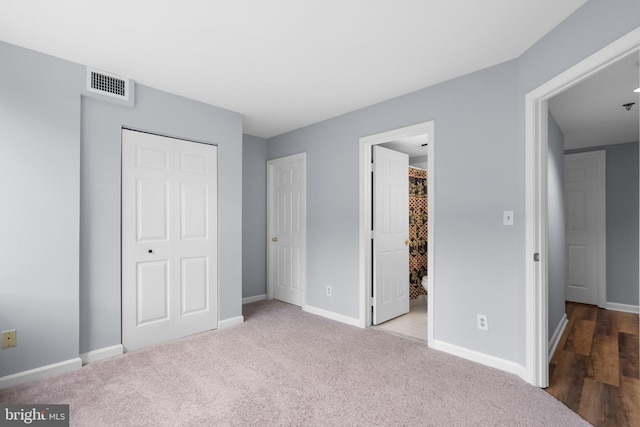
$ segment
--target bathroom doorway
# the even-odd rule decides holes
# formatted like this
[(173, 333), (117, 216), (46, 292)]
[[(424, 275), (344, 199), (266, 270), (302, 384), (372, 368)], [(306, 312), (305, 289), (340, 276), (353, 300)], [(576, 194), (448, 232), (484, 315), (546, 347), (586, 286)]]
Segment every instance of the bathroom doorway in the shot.
[[(376, 258), (374, 254), (374, 227), (372, 156), (373, 146), (379, 146), (407, 155), (408, 163), (414, 167), (406, 170), (406, 179), (409, 189), (408, 193), (414, 192), (415, 197), (412, 204), (407, 198), (407, 221), (411, 230), (402, 237), (408, 247), (407, 254), (403, 261), (409, 274), (402, 291), (407, 293), (407, 310), (402, 314), (383, 323), (378, 321), (377, 328), (425, 342), (433, 346), (434, 268), (434, 218), (433, 211), (434, 189), (434, 157), (435, 153), (434, 122), (432, 121), (367, 137), (360, 138), (361, 158), (361, 279), (361, 294), (362, 298), (361, 321), (364, 327), (373, 326), (376, 317), (376, 306), (381, 306), (380, 293), (376, 294)], [(407, 258), (413, 258), (411, 263)]]
[(408, 155), (409, 165), (405, 176), (408, 183), (408, 198), (407, 202), (408, 214), (408, 254), (407, 265), (409, 277), (408, 284), (403, 284), (409, 296), (409, 311), (399, 316), (377, 325), (377, 329), (421, 341), (426, 342), (428, 334), (427, 327), (428, 323), (427, 318), (428, 242), (428, 184), (427, 177), (428, 157), (427, 153), (428, 145), (428, 133), (381, 144), (380, 146)]

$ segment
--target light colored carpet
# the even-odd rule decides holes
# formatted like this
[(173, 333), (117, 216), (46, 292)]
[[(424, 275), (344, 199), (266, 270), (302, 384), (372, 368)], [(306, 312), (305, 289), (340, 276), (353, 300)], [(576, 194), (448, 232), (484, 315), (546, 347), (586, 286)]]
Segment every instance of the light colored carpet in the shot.
[(275, 301), (263, 301), (244, 306), (245, 323), (228, 329), (204, 333), (88, 365), (77, 371), (51, 378), (0, 390), (0, 403), (70, 403), (72, 426), (225, 426), (229, 425), (290, 426), (482, 426), (581, 426), (590, 425), (543, 390), (530, 386), (515, 376), (429, 349), (426, 345), (372, 329), (363, 330), (302, 312), (299, 308)]

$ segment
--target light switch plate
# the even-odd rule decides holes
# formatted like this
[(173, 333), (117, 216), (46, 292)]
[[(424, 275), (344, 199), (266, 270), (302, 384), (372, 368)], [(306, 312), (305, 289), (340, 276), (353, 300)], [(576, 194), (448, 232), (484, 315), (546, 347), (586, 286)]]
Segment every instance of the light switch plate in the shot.
[(503, 214), (503, 225), (507, 226), (511, 226), (514, 225), (514, 211), (504, 211)]

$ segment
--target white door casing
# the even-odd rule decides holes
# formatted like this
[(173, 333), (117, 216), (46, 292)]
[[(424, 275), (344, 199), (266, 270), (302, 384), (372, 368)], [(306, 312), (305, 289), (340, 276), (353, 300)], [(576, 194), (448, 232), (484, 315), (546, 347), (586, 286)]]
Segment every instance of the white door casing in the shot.
[(267, 182), (268, 198), (268, 298), (279, 300), (302, 307), (305, 303), (306, 279), (306, 154), (302, 153), (269, 161)]
[(436, 164), (435, 160), (436, 152), (435, 122), (432, 120), (359, 138), (359, 190), (359, 237), (359, 283), (360, 304), (359, 315), (359, 326), (366, 328), (373, 324), (371, 291), (373, 278), (372, 244), (372, 177), (372, 147), (377, 145), (420, 135), (426, 136), (428, 142), (427, 149), (428, 222), (429, 249), (427, 257), (428, 270), (427, 287), (428, 296), (427, 301), (427, 345), (434, 349), (436, 332), (435, 304), (437, 289), (435, 285), (436, 279), (435, 257), (436, 247), (436, 213), (434, 207), (436, 203)]
[(122, 129), (122, 341), (127, 351), (133, 350), (217, 327), (217, 147), (140, 132)]
[(373, 146), (373, 266), (373, 323), (376, 325), (409, 312), (409, 228), (408, 171), (409, 159), (408, 155), (378, 146)]
[(606, 306), (606, 219), (605, 150), (571, 154), (565, 155), (565, 191), (566, 217), (565, 221), (566, 237), (566, 299), (570, 301), (601, 306)]

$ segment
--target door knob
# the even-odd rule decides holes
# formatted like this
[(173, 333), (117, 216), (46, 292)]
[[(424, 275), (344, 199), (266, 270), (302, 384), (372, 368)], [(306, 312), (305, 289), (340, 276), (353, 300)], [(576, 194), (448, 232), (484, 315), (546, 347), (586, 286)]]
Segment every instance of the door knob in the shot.
[(405, 245), (409, 245), (410, 244), (410, 240), (406, 239), (408, 240), (405, 240)]
[(153, 251), (154, 250), (150, 249), (149, 248), (148, 253), (153, 253)]
[(278, 238), (277, 237), (273, 237), (271, 240), (273, 241), (271, 242), (277, 242), (278, 240)]

